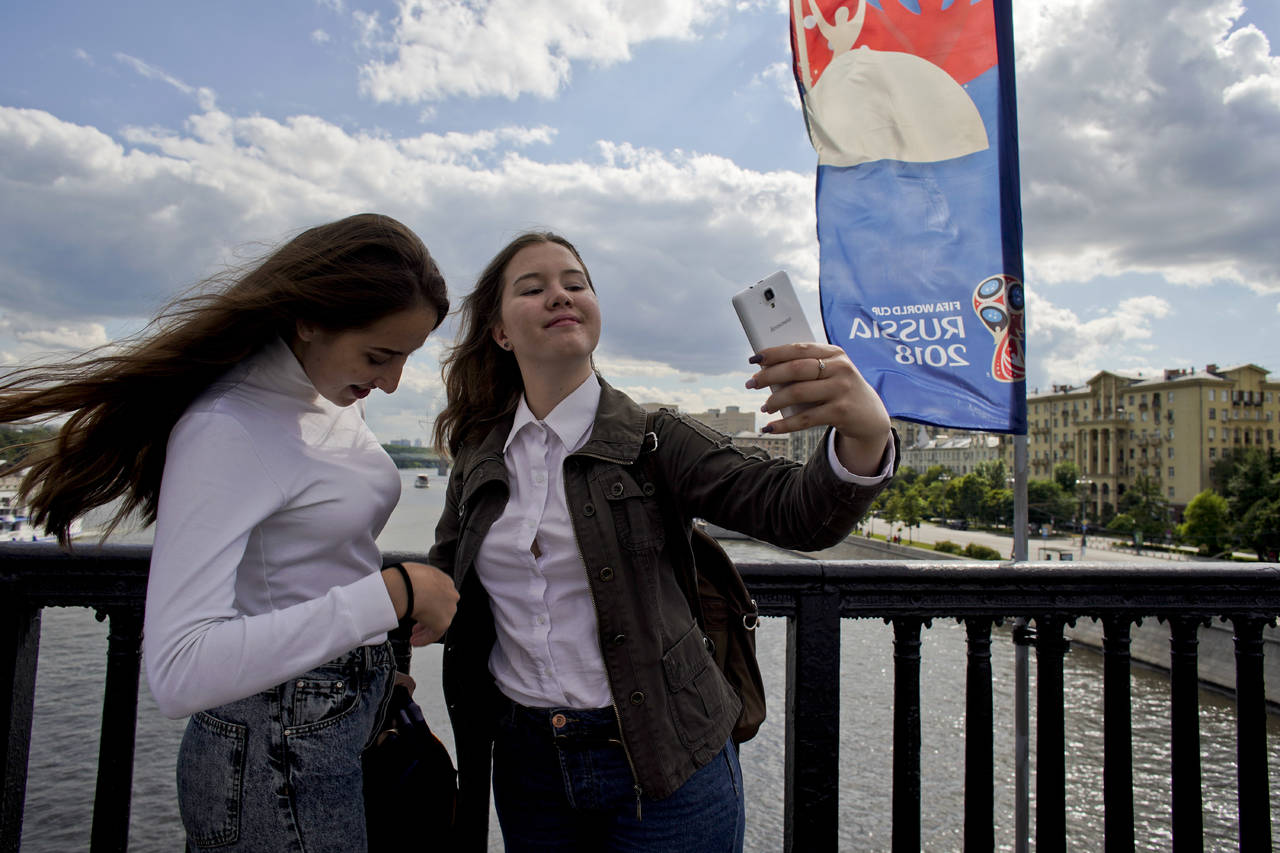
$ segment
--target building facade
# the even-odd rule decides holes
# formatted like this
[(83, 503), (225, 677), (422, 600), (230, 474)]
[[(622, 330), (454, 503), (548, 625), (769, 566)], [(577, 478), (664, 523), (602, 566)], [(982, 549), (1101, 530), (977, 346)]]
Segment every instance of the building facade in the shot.
[(710, 409), (705, 412), (689, 413), (690, 417), (694, 418), (718, 431), (730, 436), (735, 436), (743, 432), (756, 433), (756, 419), (754, 411), (742, 412), (738, 406), (726, 406), (723, 411), (719, 409)]
[[(1155, 377), (1129, 376), (1102, 370), (1081, 387), (1055, 386), (1051, 392), (1028, 395), (1028, 476), (1033, 479), (1049, 479), (1057, 463), (1068, 460), (1079, 466), (1090, 518), (1098, 518), (1108, 504), (1111, 508), (1140, 475), (1146, 475), (1159, 484), (1161, 493), (1178, 515), (1195, 495), (1211, 487), (1210, 470), (1214, 463), (1230, 453), (1255, 447), (1276, 450), (1280, 411), (1280, 382), (1268, 380), (1269, 371), (1251, 363), (1223, 369), (1211, 364), (1203, 370), (1167, 370)], [(1006, 461), (1012, 465), (1011, 446)]]
[(1012, 472), (1012, 455), (1006, 460), (1006, 444), (1012, 445), (1006, 436), (979, 432), (941, 433), (931, 434), (919, 425), (894, 421), (903, 443), (901, 450), (902, 463), (921, 473), (939, 465), (955, 476), (961, 476), (973, 472), (982, 462), (1005, 461)]

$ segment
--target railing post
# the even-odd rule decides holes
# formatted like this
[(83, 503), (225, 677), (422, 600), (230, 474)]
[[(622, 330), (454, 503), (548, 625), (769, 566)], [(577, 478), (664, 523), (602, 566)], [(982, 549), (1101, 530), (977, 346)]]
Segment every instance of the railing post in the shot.
[(964, 821), (964, 848), (967, 853), (994, 850), (994, 756), (991, 650), (991, 629), (993, 621), (989, 618), (965, 619), (968, 641), (966, 691)]
[(1198, 643), (1197, 632), (1202, 618), (1189, 616), (1177, 616), (1169, 619), (1171, 630), (1171, 727), (1172, 843), (1174, 853), (1203, 850), (1203, 827), (1201, 774), (1198, 717)]
[(109, 617), (108, 647), (98, 769), (90, 847), (92, 853), (127, 850), (135, 747), (143, 608), (139, 606), (127, 606), (99, 612), (99, 618)]
[(787, 654), (784, 849), (790, 853), (807, 853), (811, 851), (835, 851), (838, 846), (839, 737), (840, 596), (833, 590), (805, 591), (797, 596), (794, 616), (788, 620)]
[(1029, 847), (1030, 829), (1030, 753), (1029, 668), (1029, 647), (1034, 641), (1034, 631), (1025, 617), (1017, 617), (1014, 622), (1012, 636), (1015, 649), (1015, 691), (1014, 708), (1015, 722), (1015, 853), (1027, 853)]
[(1131, 853), (1134, 849), (1131, 696), (1131, 616), (1117, 615), (1104, 618), (1104, 777), (1105, 853)]
[(1037, 617), (1037, 696), (1036, 853), (1053, 853), (1066, 850), (1065, 831), (1065, 720), (1063, 686), (1063, 663), (1069, 644), (1062, 634), (1066, 618), (1053, 615)]
[(1271, 830), (1266, 738), (1266, 707), (1263, 660), (1263, 629), (1270, 621), (1259, 617), (1238, 615), (1232, 618), (1235, 635), (1237, 724), (1237, 771), (1238, 775), (1239, 841), (1241, 851), (1271, 851)]
[(5, 589), (7, 601), (0, 609), (0, 646), (0, 689), (4, 689), (6, 698), (0, 704), (0, 724), (5, 740), (3, 798), (0, 802), (0, 852), (15, 853), (20, 847), (27, 776), (41, 620), (41, 611), (27, 604), (13, 589)]
[(919, 618), (893, 619), (894, 635), (894, 716), (892, 772), (892, 850), (896, 853), (918, 853), (921, 846), (920, 798), (921, 792), (920, 752), (921, 748), (920, 675), (920, 633), (922, 622)]

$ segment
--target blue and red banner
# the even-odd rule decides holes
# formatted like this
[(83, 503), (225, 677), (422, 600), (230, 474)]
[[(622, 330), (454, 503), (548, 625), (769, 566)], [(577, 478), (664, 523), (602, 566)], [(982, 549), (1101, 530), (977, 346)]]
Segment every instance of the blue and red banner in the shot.
[(947, 427), (1014, 433), (1026, 433), (1024, 300), (1010, 0), (791, 0), (793, 58), (810, 138), (818, 154), (817, 209), (823, 323), (829, 340), (843, 347), (884, 400), (891, 416)]

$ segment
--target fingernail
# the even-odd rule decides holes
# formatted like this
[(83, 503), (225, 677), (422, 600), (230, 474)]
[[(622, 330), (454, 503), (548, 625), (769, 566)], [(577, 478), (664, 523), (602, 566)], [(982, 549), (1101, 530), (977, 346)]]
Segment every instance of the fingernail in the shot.
[(770, 425), (766, 425), (761, 428), (761, 433), (768, 434), (773, 433), (773, 427)]
[(762, 358), (759, 354), (755, 354), (748, 359), (749, 363), (754, 364), (758, 364), (762, 362)]
[(754, 389), (758, 387), (754, 378), (749, 378), (744, 385), (748, 389)]
[(760, 411), (763, 413), (769, 413), (769, 411), (766, 404), (761, 406)]

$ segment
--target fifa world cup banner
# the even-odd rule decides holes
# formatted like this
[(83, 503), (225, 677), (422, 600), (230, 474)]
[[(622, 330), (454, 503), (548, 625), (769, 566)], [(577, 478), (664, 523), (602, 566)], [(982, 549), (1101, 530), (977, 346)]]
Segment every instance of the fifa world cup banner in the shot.
[(810, 138), (818, 156), (816, 197), (823, 323), (829, 341), (842, 346), (884, 400), (891, 416), (947, 427), (1013, 433), (1026, 433), (1024, 301), (1010, 0), (791, 0), (792, 53)]

